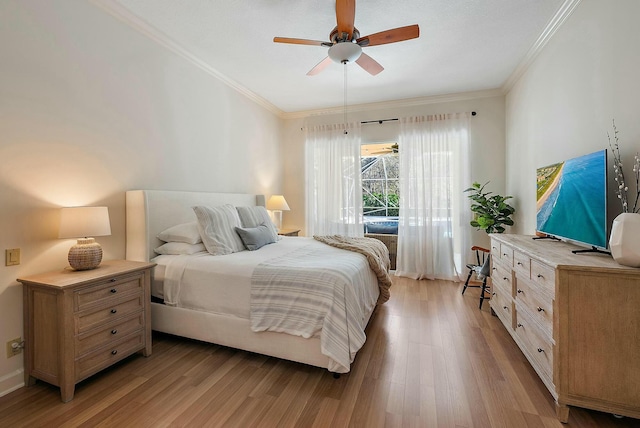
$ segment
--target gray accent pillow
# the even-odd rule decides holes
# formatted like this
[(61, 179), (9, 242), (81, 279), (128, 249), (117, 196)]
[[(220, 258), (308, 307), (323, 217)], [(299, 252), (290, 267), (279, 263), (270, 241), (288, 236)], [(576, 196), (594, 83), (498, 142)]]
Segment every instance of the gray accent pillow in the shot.
[(268, 244), (276, 242), (270, 229), (264, 224), (259, 225), (259, 226), (251, 228), (246, 228), (236, 227), (235, 229), (238, 235), (239, 235), (247, 250), (252, 251), (256, 250)]
[(242, 224), (242, 228), (253, 228), (262, 224), (267, 226), (271, 232), (274, 242), (279, 239), (277, 229), (273, 223), (265, 207), (261, 206), (246, 206), (242, 207), (236, 207)]

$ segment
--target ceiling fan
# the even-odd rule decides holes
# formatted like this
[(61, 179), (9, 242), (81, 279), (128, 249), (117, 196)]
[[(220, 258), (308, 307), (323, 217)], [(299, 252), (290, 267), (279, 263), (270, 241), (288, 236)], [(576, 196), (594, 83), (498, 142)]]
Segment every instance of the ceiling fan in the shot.
[(354, 27), (355, 13), (355, 0), (336, 0), (336, 16), (337, 26), (330, 32), (329, 41), (322, 41), (303, 39), (279, 37), (274, 37), (274, 42), (283, 43), (322, 46), (329, 48), (328, 56), (312, 68), (306, 75), (316, 75), (326, 68), (332, 61), (345, 64), (354, 61), (371, 75), (376, 75), (385, 69), (379, 63), (363, 52), (361, 48), (403, 41), (419, 37), (419, 28), (417, 24), (384, 31), (361, 37), (358, 29)]

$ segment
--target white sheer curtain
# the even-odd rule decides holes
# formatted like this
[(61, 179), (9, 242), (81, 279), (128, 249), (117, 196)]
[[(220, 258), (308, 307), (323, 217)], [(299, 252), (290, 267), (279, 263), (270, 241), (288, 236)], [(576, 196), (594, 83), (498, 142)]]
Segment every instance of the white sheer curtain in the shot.
[(401, 131), (399, 139), (400, 175), (400, 201), (396, 275), (414, 278), (443, 279), (459, 281), (462, 270), (462, 260), (466, 260), (469, 251), (470, 229), (468, 225), (470, 215), (468, 199), (462, 191), (469, 186), (469, 115), (465, 113), (404, 118), (400, 120)]
[(363, 236), (362, 205), (362, 191), (360, 171), (360, 161), (361, 127), (360, 123), (351, 123), (346, 125), (347, 132), (345, 135), (345, 125), (324, 125), (307, 128), (305, 148), (306, 166), (306, 221), (307, 235), (328, 235)]

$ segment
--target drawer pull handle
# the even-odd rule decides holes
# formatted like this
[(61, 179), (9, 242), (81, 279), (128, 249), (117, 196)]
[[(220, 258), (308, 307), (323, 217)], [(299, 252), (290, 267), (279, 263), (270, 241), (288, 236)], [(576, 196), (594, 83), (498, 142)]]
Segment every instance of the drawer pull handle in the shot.
[(113, 314), (117, 313), (117, 309), (111, 309), (110, 313)]
[(540, 312), (544, 312), (544, 309), (541, 307), (537, 307), (537, 311)]
[(523, 326), (520, 322), (519, 324), (518, 322), (517, 327), (523, 327)]
[(116, 282), (116, 279), (115, 278), (111, 278), (110, 281), (111, 282)]
[(509, 255), (507, 253), (503, 253), (503, 256), (507, 257), (505, 256)]
[(506, 310), (507, 310), (507, 306), (503, 306), (503, 309)]
[(117, 293), (117, 289), (114, 288), (109, 291), (113, 294)]
[(112, 350), (111, 353), (112, 355), (116, 355), (118, 351), (116, 350)]
[(496, 294), (496, 292), (493, 292), (492, 295), (495, 296)]
[(521, 262), (517, 262), (517, 266), (518, 265), (522, 266), (523, 264)]
[(509, 279), (507, 277), (503, 277), (503, 280), (507, 281)]
[(544, 349), (540, 348), (537, 348), (537, 351), (540, 353), (544, 352)]
[(542, 274), (537, 274), (537, 278), (544, 278)]
[(523, 290), (521, 289), (517, 289), (517, 293), (519, 294), (523, 293)]
[(117, 329), (113, 329), (112, 331), (111, 329), (111, 334), (113, 335), (117, 334), (118, 330)]

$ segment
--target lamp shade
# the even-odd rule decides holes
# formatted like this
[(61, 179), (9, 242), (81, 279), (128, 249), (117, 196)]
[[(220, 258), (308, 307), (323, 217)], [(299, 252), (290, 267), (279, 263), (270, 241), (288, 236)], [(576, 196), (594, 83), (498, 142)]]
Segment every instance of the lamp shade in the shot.
[(77, 238), (82, 237), (105, 236), (111, 235), (109, 216), (107, 207), (70, 207), (61, 209), (59, 234), (59, 238)]
[(94, 236), (105, 236), (111, 234), (109, 216), (107, 207), (71, 207), (61, 209), (60, 225), (59, 232), (59, 238), (77, 238), (77, 244), (71, 247), (68, 256), (68, 260), (71, 267), (76, 270), (86, 270), (93, 269), (99, 266), (102, 259), (103, 252), (99, 243), (95, 242)]
[(290, 209), (283, 195), (272, 195), (269, 199), (266, 204), (266, 208), (270, 210), (289, 211)]

